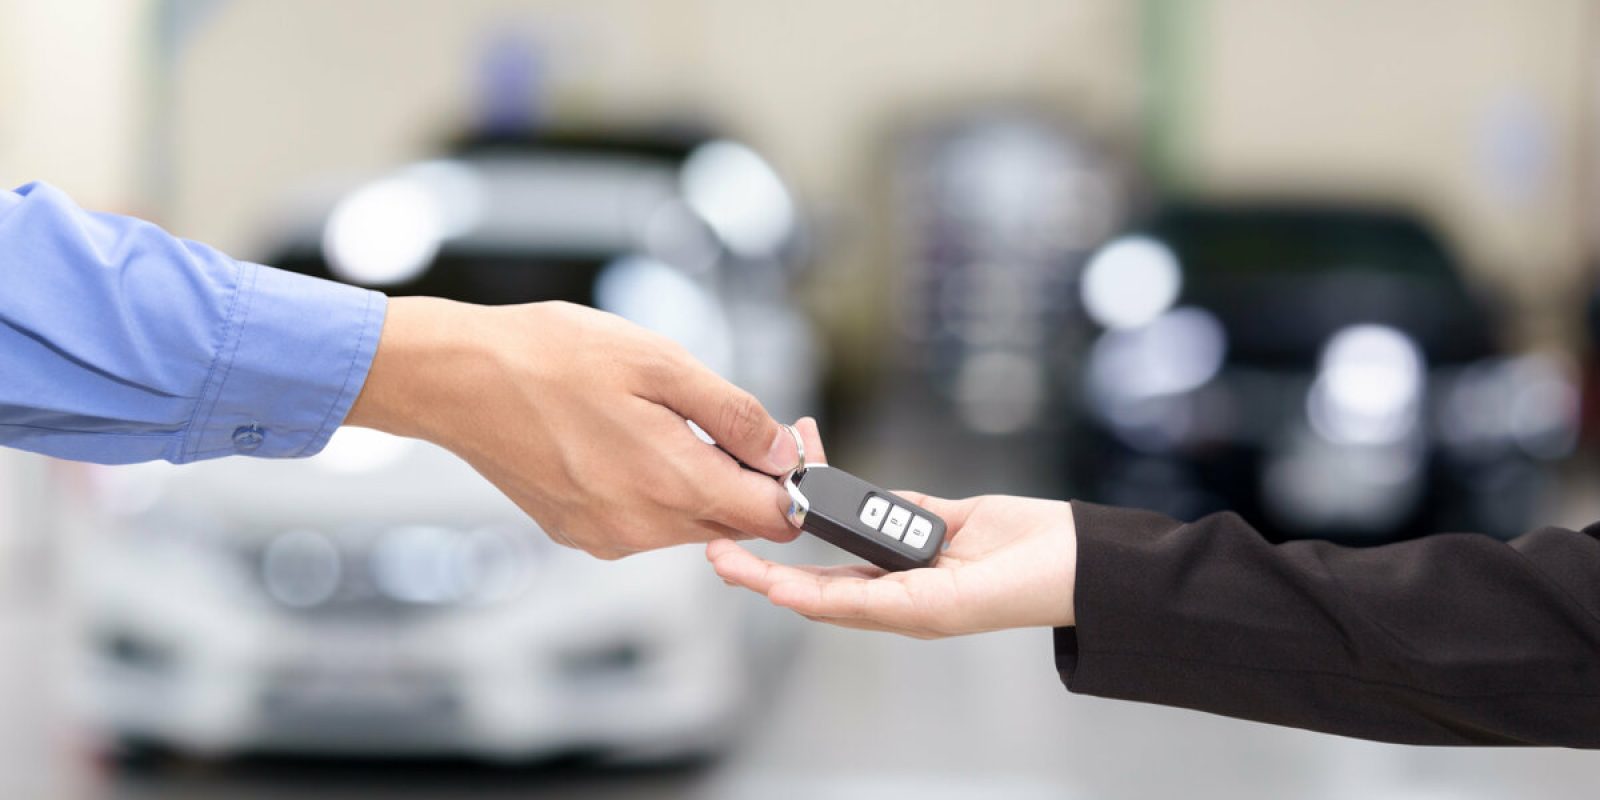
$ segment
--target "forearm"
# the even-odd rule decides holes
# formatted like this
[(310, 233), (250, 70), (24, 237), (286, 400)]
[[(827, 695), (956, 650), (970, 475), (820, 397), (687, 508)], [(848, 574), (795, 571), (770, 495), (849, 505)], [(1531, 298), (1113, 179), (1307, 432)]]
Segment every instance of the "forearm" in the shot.
[(203, 244), (182, 240), (138, 219), (84, 211), (50, 186), (36, 185), (0, 194), (0, 444), (66, 458), (111, 463), (161, 459), (182, 462), (233, 454), (275, 457), (303, 456), (317, 452), (341, 421), (361, 387), (385, 312), (383, 295), (235, 260)]
[(1590, 535), (1549, 527), (1507, 543), (1476, 535), (1442, 535), (1380, 548), (1347, 549), (1315, 541), (1271, 545), (1235, 515), (1215, 515), (1187, 525), (1153, 514), (1076, 503), (1074, 509), (1079, 538), (1075, 628), (1057, 629), (1058, 666), (1070, 690), (1089, 694), (1193, 708), (1232, 716), (1379, 740), (1424, 744), (1541, 744), (1600, 747), (1600, 542)]

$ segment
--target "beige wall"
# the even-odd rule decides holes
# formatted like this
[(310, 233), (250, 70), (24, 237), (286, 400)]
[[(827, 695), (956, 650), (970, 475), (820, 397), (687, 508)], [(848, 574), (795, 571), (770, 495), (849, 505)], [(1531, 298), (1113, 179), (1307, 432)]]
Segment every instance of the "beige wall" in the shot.
[(865, 375), (886, 337), (881, 310), (891, 257), (882, 231), (890, 229), (877, 198), (885, 176), (880, 161), (892, 127), (906, 118), (973, 100), (1018, 99), (1068, 107), (1091, 119), (1127, 121), (1135, 113), (1136, 5), (1120, 0), (810, 0), (340, 0), (235, 0), (206, 28), (181, 63), (176, 112), (180, 165), (169, 222), (178, 230), (247, 256), (259, 252), (252, 235), (286, 186), (331, 173), (360, 173), (428, 152), (431, 138), (454, 129), (469, 109), (474, 50), (493, 26), (535, 30), (550, 51), (552, 94), (562, 112), (611, 120), (677, 118), (696, 111), (760, 148), (798, 187), (807, 210), (837, 222), (811, 289), (826, 301), (812, 304), (848, 362), (836, 366)]
[(548, 36), (560, 98), (566, 107), (612, 118), (641, 118), (703, 109), (764, 149), (815, 200), (844, 203), (858, 194), (866, 159), (889, 121), (909, 109), (966, 97), (1065, 97), (1100, 114), (1131, 111), (1131, 4), (1109, 1), (996, 0), (992, 2), (928, 2), (916, 0), (761, 2), (746, 0), (454, 0), (437, 2), (381, 0), (234, 0), (205, 29), (181, 64), (177, 112), (181, 166), (173, 223), (227, 246), (246, 245), (263, 205), (287, 183), (328, 172), (376, 168), (425, 151), (429, 135), (447, 131), (463, 112), (475, 46), (490, 25), (525, 26)]
[[(138, 35), (147, 3), (142, 0), (0, 0), (0, 183), (7, 188), (36, 179), (60, 185), (87, 206), (128, 210), (139, 206), (134, 184), (140, 93)], [(47, 459), (0, 448), (0, 562), (10, 562), (20, 546), (48, 539), (45, 479)]]
[(0, 181), (10, 186), (37, 178), (60, 185), (85, 204), (107, 208), (129, 208), (134, 205), (140, 105), (140, 37), (148, 4), (145, 0), (0, 0), (0, 167)]
[[(0, 109), (10, 108), (16, 103), (15, 94), (18, 90), (17, 79), (16, 39), (18, 35), (17, 29), (15, 0), (0, 0)], [(0, 113), (0, 148), (4, 148), (17, 123), (13, 116)]]
[[(179, 65), (172, 118), (178, 170), (167, 223), (230, 247), (246, 246), (264, 208), (289, 184), (328, 172), (369, 170), (427, 151), (430, 137), (450, 130), (464, 111), (475, 46), (491, 25), (529, 27), (549, 40), (562, 104), (608, 117), (646, 117), (687, 107), (705, 110), (758, 143), (819, 203), (850, 204), (890, 123), (920, 110), (993, 97), (1044, 99), (1126, 134), (1139, 98), (1135, 4), (1114, 0), (961, 2), (918, 0), (771, 2), (712, 0), (230, 0), (203, 27)], [(1195, 0), (1187, 5), (1189, 63), (1182, 78), (1192, 112), (1182, 133), (1181, 156), (1193, 182), (1209, 191), (1301, 190), (1413, 198), (1436, 214), (1480, 269), (1532, 298), (1571, 283), (1583, 261), (1595, 167), (1591, 157), (1597, 5), (1583, 0), (1410, 0), (1365, 4), (1318, 0)], [(143, 119), (150, 98), (139, 34), (149, 30), (147, 0), (0, 0), (0, 180), (48, 179), (98, 207), (140, 207)], [(1525, 195), (1504, 192), (1484, 157), (1497, 116), (1519, 106), (1538, 115), (1548, 146), (1541, 177)]]
[[(89, 205), (155, 212), (177, 230), (247, 254), (263, 214), (288, 186), (332, 172), (363, 172), (427, 152), (433, 139), (455, 128), (468, 106), (475, 47), (491, 27), (525, 27), (547, 41), (560, 108), (608, 118), (643, 118), (701, 109), (759, 145), (800, 185), (810, 203), (852, 218), (873, 180), (888, 129), (899, 120), (972, 99), (1021, 98), (1069, 109), (1100, 129), (1131, 138), (1139, 99), (1138, 9), (1182, 5), (1186, 42), (1180, 89), (1187, 97), (1178, 153), (1190, 182), (1205, 191), (1356, 194), (1412, 200), (1434, 213), (1478, 268), (1538, 311), (1559, 306), (1582, 272), (1597, 170), (1591, 151), (1597, 5), (1585, 0), (1408, 0), (1363, 4), (1323, 0), (1193, 0), (1140, 4), (1118, 0), (815, 0), (340, 0), (233, 0), (219, 5), (179, 60), (171, 109), (154, 108), (140, 33), (151, 30), (148, 0), (0, 0), (0, 181), (43, 178), (64, 186)], [(1538, 178), (1509, 193), (1486, 155), (1496, 128), (1519, 108), (1531, 112), (1546, 146)], [(169, 116), (176, 166), (169, 205), (151, 206), (143, 184), (147, 114)], [(845, 250), (844, 259), (869, 267), (875, 253)]]

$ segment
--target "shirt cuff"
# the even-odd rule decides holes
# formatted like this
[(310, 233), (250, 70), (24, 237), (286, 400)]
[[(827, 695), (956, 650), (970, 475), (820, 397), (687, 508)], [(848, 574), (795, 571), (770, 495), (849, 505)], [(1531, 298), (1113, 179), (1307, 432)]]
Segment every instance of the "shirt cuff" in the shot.
[(305, 457), (319, 452), (345, 418), (363, 386), (380, 338), (388, 300), (380, 293), (245, 262), (240, 264), (239, 287), (228, 314), (228, 333), (212, 364), (177, 464), (235, 454), (277, 458)]

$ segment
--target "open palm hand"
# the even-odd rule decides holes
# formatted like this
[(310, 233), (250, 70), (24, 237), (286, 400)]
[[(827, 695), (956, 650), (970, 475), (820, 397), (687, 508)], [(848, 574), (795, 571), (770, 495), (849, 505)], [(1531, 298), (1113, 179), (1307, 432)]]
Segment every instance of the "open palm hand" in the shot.
[[(894, 632), (919, 638), (936, 638), (1018, 627), (1074, 625), (1073, 594), (1076, 554), (1075, 529), (1069, 503), (1000, 495), (949, 500), (911, 492), (896, 493), (943, 518), (949, 526), (946, 548), (933, 567), (892, 573), (869, 565), (830, 567), (784, 565), (762, 559), (729, 539), (710, 542), (706, 555), (722, 579), (763, 594), (773, 603), (816, 620), (847, 627)], [(802, 426), (808, 453), (821, 453), (814, 426)]]

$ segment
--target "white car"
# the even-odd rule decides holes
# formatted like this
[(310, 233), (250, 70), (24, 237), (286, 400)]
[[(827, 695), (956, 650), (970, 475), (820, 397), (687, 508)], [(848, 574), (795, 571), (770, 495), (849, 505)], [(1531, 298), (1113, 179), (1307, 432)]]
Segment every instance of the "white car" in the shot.
[(239, 459), (191, 466), (145, 465), (117, 470), (102, 489), (122, 522), (81, 550), (75, 577), (88, 653), (84, 706), (98, 727), (118, 739), (210, 755), (247, 751), (371, 754), (464, 754), (507, 759), (574, 750), (599, 750), (639, 758), (671, 757), (715, 750), (744, 706), (754, 653), (749, 608), (709, 573), (699, 548), (683, 547), (605, 563), (553, 544), (513, 505), (456, 457), (432, 445), (348, 428), (309, 463)]
[[(725, 744), (749, 699), (756, 660), (775, 653), (778, 628), (763, 607), (725, 589), (706, 565), (699, 547), (680, 547), (606, 563), (555, 545), (517, 508), (455, 456), (433, 445), (347, 428), (308, 461), (222, 460), (178, 467), (162, 464), (95, 470), (91, 498), (97, 522), (68, 559), (83, 651), (79, 705), (88, 723), (109, 739), (205, 755), (257, 752), (371, 755), (459, 755), (512, 760), (584, 751), (634, 761), (693, 757)], [(377, 286), (385, 269), (452, 287), (450, 270), (490, 284), (521, 269), (539, 270), (537, 286), (582, 285), (586, 300), (670, 335), (763, 400), (780, 419), (807, 411), (816, 390), (810, 328), (765, 278), (746, 282), (728, 258), (683, 269), (629, 236), (661, 236), (661, 214), (695, 213), (685, 195), (715, 191), (670, 180), (683, 163), (583, 161), (535, 154), (410, 167), (350, 194), (329, 214), (324, 230), (290, 235), (285, 252), (311, 253), (319, 243), (331, 275)], [(473, 218), (406, 252), (364, 241), (363, 227), (430, 208), (425, 193), (439, 189), (458, 205), (463, 186), (475, 194)], [(551, 180), (568, 181), (567, 194), (607, 215), (625, 206), (656, 220), (636, 227), (623, 217), (565, 219), (583, 209), (529, 201), (553, 195)]]

